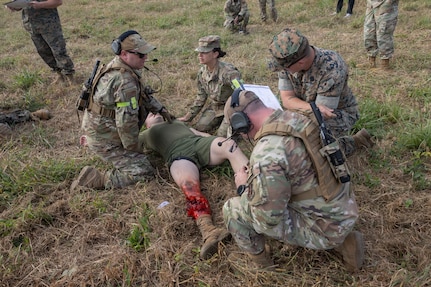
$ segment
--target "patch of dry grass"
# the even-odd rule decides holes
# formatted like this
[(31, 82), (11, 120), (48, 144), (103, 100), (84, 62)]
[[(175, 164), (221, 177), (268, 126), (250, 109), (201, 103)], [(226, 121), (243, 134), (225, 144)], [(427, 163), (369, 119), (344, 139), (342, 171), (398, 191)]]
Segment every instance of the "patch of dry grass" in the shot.
[[(46, 106), (55, 117), (48, 121), (24, 123), (13, 127), (14, 136), (0, 145), (0, 286), (296, 286), (430, 286), (431, 232), (430, 161), (429, 146), (423, 146), (419, 157), (398, 144), (416, 128), (429, 125), (430, 111), (430, 61), (431, 24), (427, 12), (431, 4), (420, 0), (401, 1), (399, 21), (395, 35), (396, 48), (393, 71), (368, 70), (358, 67), (366, 58), (362, 42), (362, 29), (365, 1), (356, 1), (353, 18), (329, 17), (335, 8), (335, 1), (291, 0), (277, 2), (280, 19), (279, 24), (260, 24), (258, 2), (248, 0), (251, 11), (250, 35), (243, 37), (222, 30), (224, 1), (199, 0), (99, 1), (77, 0), (65, 2), (59, 9), (69, 51), (76, 65), (78, 84), (68, 88), (50, 85), (53, 76), (36, 53), (29, 37), (22, 27), (19, 13), (1, 12), (2, 41), (0, 64), (0, 108)], [(219, 254), (206, 261), (198, 260), (201, 237), (195, 223), (186, 216), (183, 195), (170, 178), (166, 166), (154, 158), (159, 174), (154, 181), (123, 189), (100, 192), (89, 190), (69, 191), (68, 187), (83, 165), (90, 163), (104, 166), (78, 146), (80, 124), (74, 108), (76, 98), (96, 59), (106, 63), (111, 59), (110, 42), (123, 31), (134, 28), (158, 48), (150, 55), (160, 62), (146, 65), (162, 79), (162, 92), (156, 95), (175, 115), (182, 116), (196, 94), (195, 78), (199, 65), (194, 49), (200, 36), (218, 33), (228, 54), (224, 60), (235, 64), (241, 71), (246, 82), (267, 85), (277, 92), (277, 76), (266, 69), (267, 48), (273, 36), (287, 26), (297, 26), (317, 47), (338, 50), (350, 66), (350, 84), (360, 103), (365, 126), (378, 136), (377, 145), (372, 151), (355, 156), (351, 161), (357, 198), (361, 214), (357, 227), (364, 233), (366, 244), (365, 268), (355, 274), (347, 273), (336, 253), (292, 247), (270, 240), (279, 271), (272, 273), (253, 270), (246, 260), (235, 264), (228, 261), (228, 253), (240, 251), (232, 241), (221, 246)], [(208, 195), (217, 225), (222, 225), (221, 208), (226, 199), (234, 195), (234, 181), (217, 173), (204, 172), (202, 181), (203, 191)], [(150, 213), (148, 237), (151, 245), (145, 250), (137, 252), (127, 244), (128, 237), (149, 208)], [(24, 71), (37, 73), (43, 81), (25, 90), (16, 86), (16, 77)], [(27, 190), (11, 196), (5, 188), (7, 174), (18, 187), (23, 187), (30, 168), (35, 168)], [(43, 169), (47, 164), (52, 167), (52, 174), (42, 177), (38, 169)], [(62, 165), (71, 172), (57, 175), (55, 167)], [(156, 75), (145, 72), (152, 82), (159, 83)], [(156, 209), (163, 200), (171, 203), (162, 209)]]

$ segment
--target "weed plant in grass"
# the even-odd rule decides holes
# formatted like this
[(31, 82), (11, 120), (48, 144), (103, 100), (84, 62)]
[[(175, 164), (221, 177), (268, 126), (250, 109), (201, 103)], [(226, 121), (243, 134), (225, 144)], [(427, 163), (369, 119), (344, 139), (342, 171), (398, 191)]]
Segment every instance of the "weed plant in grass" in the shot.
[[(75, 64), (77, 83), (69, 87), (51, 84), (55, 76), (38, 56), (28, 34), (22, 26), (20, 13), (9, 13), (5, 8), (0, 19), (2, 42), (0, 49), (0, 109), (24, 108), (33, 111), (39, 108), (48, 108), (53, 115), (51, 120), (13, 125), (13, 136), (0, 141), (0, 286), (251, 286), (418, 286), (430, 286), (431, 204), (430, 115), (431, 55), (429, 51), (431, 24), (429, 18), (430, 2), (421, 0), (400, 1), (398, 22), (395, 34), (395, 53), (391, 71), (361, 68), (361, 64), (367, 61), (362, 37), (365, 1), (357, 1), (352, 18), (330, 17), (335, 1), (296, 0), (278, 1), (279, 23), (262, 24), (259, 17), (258, 1), (248, 1), (251, 16), (248, 36), (233, 34), (223, 29), (223, 1), (197, 0), (93, 1), (64, 1), (59, 11), (69, 52)], [(223, 49), (228, 53), (222, 60), (233, 64), (240, 69), (246, 83), (268, 85), (277, 94), (277, 75), (267, 69), (268, 46), (273, 36), (287, 26), (299, 28), (312, 45), (338, 51), (349, 65), (350, 85), (358, 100), (361, 118), (355, 127), (355, 131), (365, 127), (376, 137), (376, 147), (349, 159), (360, 216), (357, 227), (364, 235), (366, 247), (365, 267), (354, 275), (345, 270), (340, 259), (331, 251), (316, 251), (285, 245), (269, 239), (278, 272), (254, 271), (248, 264), (246, 256), (241, 266), (232, 266), (227, 259), (229, 253), (240, 251), (233, 241), (222, 245), (217, 255), (206, 261), (199, 260), (200, 234), (194, 222), (186, 216), (184, 196), (173, 182), (165, 165), (152, 154), (151, 159), (159, 174), (154, 180), (123, 189), (101, 191), (89, 190), (70, 191), (69, 186), (84, 165), (95, 165), (102, 169), (111, 168), (79, 145), (80, 120), (74, 108), (76, 100), (97, 59), (106, 64), (113, 58), (110, 42), (127, 29), (135, 29), (158, 48), (150, 55), (159, 62), (147, 62), (143, 77), (161, 89), (155, 96), (175, 115), (183, 116), (196, 96), (196, 76), (200, 65), (195, 50), (199, 37), (214, 34), (221, 35)], [(208, 196), (216, 225), (222, 226), (223, 222), (221, 212), (224, 201), (236, 194), (229, 164), (202, 172), (202, 191)], [(163, 200), (171, 203), (160, 210), (156, 208)]]

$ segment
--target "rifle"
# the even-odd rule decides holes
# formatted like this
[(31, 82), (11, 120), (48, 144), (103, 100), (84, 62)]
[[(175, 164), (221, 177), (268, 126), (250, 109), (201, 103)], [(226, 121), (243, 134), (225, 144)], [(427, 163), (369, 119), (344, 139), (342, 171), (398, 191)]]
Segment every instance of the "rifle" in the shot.
[(91, 75), (84, 84), (83, 89), (79, 98), (76, 104), (77, 110), (82, 111), (83, 111), (88, 107), (89, 103), (89, 99), (91, 92), (93, 81), (94, 79), (100, 64), (100, 60), (97, 60), (95, 64), (92, 72)]
[(145, 102), (148, 102), (153, 98), (152, 95), (157, 92), (150, 86), (148, 85), (143, 87), (142, 92), (142, 93), (138, 102), (139, 107), (138, 118), (139, 118), (138, 125), (140, 129), (144, 124), (149, 112), (145, 106)]
[(329, 160), (334, 172), (335, 176), (339, 179), (341, 183), (345, 183), (350, 181), (350, 175), (347, 168), (345, 161), (344, 155), (342, 153), (336, 140), (333, 136), (331, 132), (326, 126), (323, 119), (322, 115), (320, 111), (314, 102), (310, 102), (311, 107), (314, 114), (318, 123), (320, 131), (320, 136), (323, 147), (332, 145), (333, 151), (325, 153)]

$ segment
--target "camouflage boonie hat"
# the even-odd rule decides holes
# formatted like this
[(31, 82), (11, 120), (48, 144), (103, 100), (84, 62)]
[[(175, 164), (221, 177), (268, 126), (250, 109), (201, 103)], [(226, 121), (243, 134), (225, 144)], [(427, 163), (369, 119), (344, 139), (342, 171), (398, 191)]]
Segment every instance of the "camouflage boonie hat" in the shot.
[(211, 35), (209, 36), (203, 37), (199, 39), (199, 46), (194, 51), (206, 53), (211, 51), (215, 48), (220, 48), (220, 37), (217, 35)]
[[(260, 99), (254, 92), (245, 90), (240, 91), (237, 105), (233, 107), (232, 106), (232, 96), (227, 99), (224, 109), (224, 114), (225, 118), (230, 125), (230, 120), (232, 115), (234, 112), (243, 111), (246, 109), (249, 104), (255, 101)], [(234, 92), (235, 93), (236, 89)]]
[(309, 46), (308, 39), (301, 34), (299, 30), (287, 28), (280, 33), (274, 37), (269, 47), (269, 50), (272, 56), (268, 63), (268, 68), (273, 71), (278, 71), (282, 70), (291, 66), (306, 56), (308, 51)]
[(147, 54), (157, 48), (147, 42), (138, 34), (133, 34), (124, 39), (121, 43), (121, 49), (127, 51), (134, 51), (138, 52), (142, 54)]

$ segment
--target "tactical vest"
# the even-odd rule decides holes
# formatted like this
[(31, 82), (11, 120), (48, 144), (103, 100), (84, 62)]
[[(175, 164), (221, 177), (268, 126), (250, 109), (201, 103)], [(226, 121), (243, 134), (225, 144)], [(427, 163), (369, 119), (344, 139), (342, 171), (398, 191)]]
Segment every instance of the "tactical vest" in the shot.
[[(320, 131), (318, 126), (311, 118), (310, 124), (299, 130), (292, 126), (284, 122), (277, 122), (268, 124), (262, 127), (255, 136), (255, 139), (258, 140), (267, 135), (291, 136), (301, 139), (314, 166), (317, 174), (318, 186), (311, 189), (300, 194), (292, 195), (291, 201), (297, 201), (311, 199), (320, 196), (324, 197), (326, 201), (330, 201), (336, 197), (342, 190), (342, 184), (335, 175), (329, 159), (327, 156), (328, 150), (334, 148), (330, 146), (323, 146), (320, 137)], [(312, 114), (307, 117), (312, 118)]]
[[(143, 89), (141, 82), (139, 78), (131, 68), (127, 65), (120, 62), (112, 62), (101, 67), (96, 74), (92, 84), (91, 91), (89, 99), (89, 104), (87, 110), (97, 114), (115, 119), (115, 110), (105, 108), (99, 105), (93, 101), (93, 96), (95, 92), (96, 87), (101, 77), (107, 73), (113, 70), (127, 70), (133, 77), (137, 81), (137, 85), (139, 85), (139, 90), (142, 91)], [(136, 107), (140, 106), (140, 104), (141, 98), (140, 96), (136, 103)], [(125, 105), (129, 105), (129, 102), (123, 103), (119, 102), (121, 103), (117, 103), (117, 106)]]

